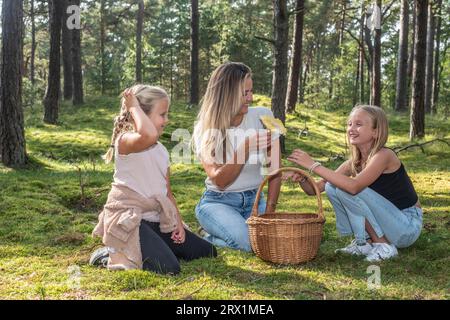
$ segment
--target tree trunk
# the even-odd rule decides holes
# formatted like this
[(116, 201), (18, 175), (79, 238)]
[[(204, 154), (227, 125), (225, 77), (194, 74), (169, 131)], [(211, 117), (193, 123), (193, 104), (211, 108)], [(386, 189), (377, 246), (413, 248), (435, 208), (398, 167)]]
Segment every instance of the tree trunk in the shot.
[(416, 28), (416, 14), (415, 10), (416, 10), (415, 4), (415, 0), (410, 1), (412, 4), (412, 25), (411, 23), (412, 29), (411, 41), (408, 59), (408, 94), (408, 99), (410, 98), (410, 94), (412, 90), (411, 86), (412, 78), (413, 63), (414, 57), (414, 53), (415, 43), (414, 45), (415, 40)]
[(197, 105), (199, 102), (199, 15), (198, 0), (191, 0), (191, 62), (190, 60), (191, 65), (190, 94), (190, 105)]
[(432, 90), (432, 101), (431, 112), (436, 115), (437, 111), (437, 108), (439, 92), (439, 77), (440, 71), (439, 73), (440, 59), (440, 48), (441, 26), (441, 16), (442, 0), (437, 0), (436, 7), (436, 47), (434, 57), (434, 76)]
[(401, 6), (400, 19), (399, 44), (397, 69), (396, 90), (395, 111), (402, 111), (407, 110), (407, 69), (408, 55), (407, 51), (408, 49), (409, 15), (409, 7), (408, 0), (402, 0)]
[[(373, 60), (372, 66), (373, 68), (372, 74), (373, 78), (372, 83), (372, 100), (371, 104), (381, 107), (381, 28), (375, 27), (374, 31)], [(381, 13), (381, 0), (376, 0), (376, 5)], [(375, 10), (374, 12), (371, 14), (375, 14)], [(381, 14), (379, 18), (381, 19)]]
[(19, 166), (25, 164), (27, 160), (24, 127), (24, 122), (21, 95), (22, 87), (21, 66), (23, 54), (22, 48), (23, 20), (23, 2), (15, 0), (3, 0), (2, 7), (2, 43), (0, 89), (0, 161), (7, 166)]
[[(274, 48), (274, 55), (272, 87), (272, 110), (275, 117), (279, 119), (285, 124), (285, 107), (287, 87), (287, 81), (288, 63), (287, 58), (288, 54), (288, 36), (289, 20), (286, 0), (273, 0), (273, 7), (274, 13), (273, 17), (274, 23), (274, 39), (275, 43)], [(283, 153), (285, 152), (284, 138), (281, 135), (280, 140), (280, 146)]]
[(295, 111), (295, 106), (297, 102), (298, 94), (299, 83), (299, 79), (302, 73), (302, 48), (303, 36), (304, 14), (304, 0), (297, 0), (295, 10), (296, 10), (294, 27), (293, 54), (288, 86), (286, 109), (286, 113), (291, 113)]
[(143, 29), (144, 9), (144, 4), (143, 0), (138, 0), (137, 24), (136, 33), (136, 55), (135, 76), (137, 84), (142, 82), (142, 33)]
[(425, 84), (425, 89), (424, 106), (426, 114), (431, 112), (432, 96), (433, 71), (433, 65), (434, 43), (434, 27), (433, 2), (434, 1), (430, 0), (428, 4), (427, 28), (426, 53), (426, 61)]
[(411, 140), (417, 137), (424, 137), (425, 133), (425, 116), (424, 103), (425, 75), (427, 23), (427, 14), (428, 0), (415, 0), (416, 26), (413, 67), (412, 82), (411, 113), (410, 126), (410, 138)]
[(63, 3), (58, 0), (49, 0), (49, 15), (50, 45), (49, 68), (48, 83), (43, 105), (44, 103), (44, 122), (51, 124), (56, 124), (58, 119), (60, 91), (60, 62), (61, 26), (62, 21), (61, 17), (63, 13)]
[(364, 44), (363, 46), (364, 41), (364, 37), (365, 15), (365, 6), (364, 1), (361, 2), (360, 21), (360, 31), (359, 38), (360, 42), (359, 47), (359, 81), (360, 86), (359, 89), (359, 99), (361, 103), (365, 103), (364, 72), (364, 61), (365, 57)]
[(30, 69), (30, 80), (33, 86), (35, 83), (35, 62), (36, 42), (36, 32), (35, 19), (35, 15), (34, 0), (31, 0), (30, 6), (31, 6), (30, 10), (31, 28), (31, 48)]
[(64, 87), (63, 91), (64, 100), (71, 100), (73, 93), (73, 77), (72, 54), (72, 30), (69, 29), (66, 22), (69, 16), (67, 13), (67, 7), (71, 5), (70, 0), (63, 0), (64, 4), (62, 18), (62, 54), (63, 60), (64, 82)]
[[(72, 30), (72, 55), (73, 63), (72, 61), (73, 67), (73, 105), (79, 105), (83, 104), (84, 100), (83, 87), (82, 62), (81, 57), (81, 30), (76, 28)], [(73, 0), (74, 5), (80, 6), (80, 0)]]
[(105, 40), (106, 35), (105, 16), (104, 18), (105, 12), (105, 0), (101, 0), (100, 5), (100, 48), (101, 70), (101, 94), (104, 95), (106, 90), (106, 73), (105, 52), (105, 44), (106, 38)]

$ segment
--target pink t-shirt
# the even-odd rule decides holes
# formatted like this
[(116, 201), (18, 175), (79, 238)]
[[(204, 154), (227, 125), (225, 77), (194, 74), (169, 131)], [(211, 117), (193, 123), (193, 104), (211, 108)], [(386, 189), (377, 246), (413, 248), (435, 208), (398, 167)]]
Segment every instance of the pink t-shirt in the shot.
[[(115, 170), (113, 178), (115, 184), (125, 186), (137, 192), (146, 197), (151, 197), (152, 195), (159, 194), (167, 195), (167, 186), (166, 179), (167, 171), (170, 165), (169, 154), (166, 148), (159, 142), (145, 150), (137, 153), (131, 153), (127, 155), (122, 155), (118, 153), (117, 141), (116, 140), (115, 155)], [(159, 214), (155, 212), (144, 213), (144, 220), (159, 222)]]

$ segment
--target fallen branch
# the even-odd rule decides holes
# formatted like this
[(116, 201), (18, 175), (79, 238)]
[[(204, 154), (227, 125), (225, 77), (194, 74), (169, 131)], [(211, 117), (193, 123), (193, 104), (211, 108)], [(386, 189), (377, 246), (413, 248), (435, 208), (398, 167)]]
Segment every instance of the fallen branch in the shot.
[(402, 151), (406, 150), (413, 147), (420, 147), (423, 153), (425, 152), (424, 148), (422, 147), (425, 145), (433, 143), (437, 141), (442, 142), (450, 146), (450, 144), (447, 140), (438, 138), (422, 143), (417, 143), (408, 145), (401, 147), (394, 147), (393, 149), (397, 154)]

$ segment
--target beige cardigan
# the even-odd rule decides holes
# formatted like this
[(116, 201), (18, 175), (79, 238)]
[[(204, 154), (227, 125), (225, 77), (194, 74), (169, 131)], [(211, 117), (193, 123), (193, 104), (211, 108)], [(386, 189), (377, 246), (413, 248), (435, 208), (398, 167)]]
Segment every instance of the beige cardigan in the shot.
[(176, 229), (177, 225), (177, 209), (167, 196), (161, 195), (155, 195), (149, 198), (145, 197), (138, 193), (126, 187), (113, 183), (103, 210), (98, 217), (99, 221), (91, 235), (102, 237), (104, 245), (113, 249), (109, 256), (107, 269), (119, 270), (134, 269), (142, 269), (142, 258), (139, 235), (139, 228), (142, 218), (142, 213), (150, 211), (158, 211), (160, 214), (160, 229), (162, 233), (169, 233)]

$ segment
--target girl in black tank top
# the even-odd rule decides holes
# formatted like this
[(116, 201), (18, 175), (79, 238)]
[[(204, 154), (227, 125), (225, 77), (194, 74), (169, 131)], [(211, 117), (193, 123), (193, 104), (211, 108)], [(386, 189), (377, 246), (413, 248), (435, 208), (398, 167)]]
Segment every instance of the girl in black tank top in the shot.
[[(347, 136), (350, 149), (350, 158), (334, 171), (326, 168), (314, 160), (304, 151), (297, 149), (287, 159), (322, 177), (318, 184), (320, 192), (326, 191), (335, 211), (337, 229), (341, 235), (354, 235), (355, 239), (348, 246), (336, 251), (350, 254), (365, 255), (367, 261), (377, 261), (394, 257), (398, 254), (397, 248), (407, 247), (414, 243), (420, 234), (422, 225), (422, 212), (418, 204), (418, 196), (403, 164), (399, 160), (394, 152), (385, 147), (388, 136), (388, 122), (384, 111), (376, 106), (363, 105), (354, 107), (349, 116), (347, 126)], [(300, 182), (301, 186), (308, 195), (315, 195), (314, 191), (305, 178), (295, 174), (291, 174), (284, 177)]]

